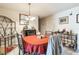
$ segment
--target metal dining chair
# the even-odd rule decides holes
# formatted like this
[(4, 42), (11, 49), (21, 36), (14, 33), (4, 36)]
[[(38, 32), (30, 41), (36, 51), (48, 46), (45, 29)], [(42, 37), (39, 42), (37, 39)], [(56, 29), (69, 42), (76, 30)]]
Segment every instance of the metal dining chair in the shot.
[[(22, 53), (24, 55), (25, 54), (24, 49), (23, 39), (22, 35), (21, 35), (17, 33), (18, 44), (19, 50), (19, 55)], [(22, 51), (22, 52), (21, 52), (21, 51)]]

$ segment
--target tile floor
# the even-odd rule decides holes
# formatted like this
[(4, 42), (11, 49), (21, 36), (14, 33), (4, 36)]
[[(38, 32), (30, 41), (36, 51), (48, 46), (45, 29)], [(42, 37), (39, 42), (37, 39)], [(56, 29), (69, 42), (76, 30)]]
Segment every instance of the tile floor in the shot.
[(64, 47), (63, 54), (64, 55), (78, 55), (79, 53), (76, 52), (71, 49), (70, 49), (66, 47)]
[[(77, 53), (70, 49), (66, 47), (64, 47), (63, 52), (62, 56), (63, 55), (79, 55), (79, 53)], [(19, 53), (18, 47), (17, 46), (14, 50), (7, 54), (8, 55), (18, 55)]]

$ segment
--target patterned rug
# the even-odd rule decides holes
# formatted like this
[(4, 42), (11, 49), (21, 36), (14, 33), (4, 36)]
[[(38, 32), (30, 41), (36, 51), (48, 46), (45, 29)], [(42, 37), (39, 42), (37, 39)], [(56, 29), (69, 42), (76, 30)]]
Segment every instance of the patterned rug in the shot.
[[(17, 47), (17, 45), (13, 45), (9, 47), (6, 47), (6, 53), (10, 52), (11, 51), (15, 48)], [(0, 47), (0, 55), (4, 55), (5, 53), (5, 48), (4, 47)]]

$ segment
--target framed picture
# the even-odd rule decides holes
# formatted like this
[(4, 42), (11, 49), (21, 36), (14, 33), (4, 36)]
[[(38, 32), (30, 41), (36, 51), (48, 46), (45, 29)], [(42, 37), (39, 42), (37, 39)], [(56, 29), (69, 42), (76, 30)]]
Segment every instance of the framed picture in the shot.
[(76, 17), (76, 22), (79, 23), (79, 14), (77, 14)]
[(19, 23), (20, 25), (24, 25), (29, 24), (29, 20), (27, 18), (28, 16), (24, 14), (19, 14)]
[(60, 17), (59, 20), (59, 24), (68, 24), (69, 22), (69, 17), (67, 16), (63, 16), (65, 17)]

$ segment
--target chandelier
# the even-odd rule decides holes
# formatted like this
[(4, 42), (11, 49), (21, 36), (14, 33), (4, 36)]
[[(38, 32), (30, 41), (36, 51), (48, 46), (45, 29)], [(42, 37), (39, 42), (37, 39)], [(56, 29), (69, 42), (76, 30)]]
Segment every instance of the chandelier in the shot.
[(31, 12), (30, 7), (31, 7), (31, 3), (28, 3), (29, 7), (28, 13), (29, 11), (27, 18), (28, 21), (32, 20), (31, 21), (35, 20), (35, 17), (33, 16), (31, 16)]

